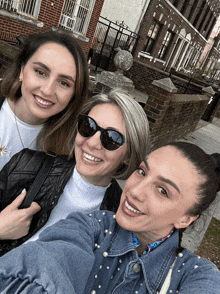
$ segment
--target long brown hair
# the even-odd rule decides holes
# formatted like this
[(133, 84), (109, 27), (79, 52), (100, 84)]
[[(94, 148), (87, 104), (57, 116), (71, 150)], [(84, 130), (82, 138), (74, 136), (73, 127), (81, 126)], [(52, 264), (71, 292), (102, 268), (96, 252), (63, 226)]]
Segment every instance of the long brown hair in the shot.
[(25, 39), (25, 41), (20, 51), (6, 72), (3, 78), (1, 89), (3, 96), (8, 97), (14, 101), (18, 100), (21, 96), (21, 83), (19, 80), (21, 69), (41, 46), (47, 43), (54, 43), (59, 44), (67, 48), (74, 58), (76, 66), (76, 71), (75, 92), (67, 107), (61, 112), (49, 118), (44, 125), (44, 126), (37, 139), (37, 150), (52, 151), (59, 155), (60, 154), (65, 154), (69, 155), (70, 150), (72, 146), (70, 146), (69, 134), (76, 124), (76, 119), (79, 113), (81, 106), (87, 101), (88, 95), (88, 87), (89, 81), (87, 60), (82, 49), (75, 38), (70, 33), (49, 31), (50, 32), (43, 32), (32, 35)]

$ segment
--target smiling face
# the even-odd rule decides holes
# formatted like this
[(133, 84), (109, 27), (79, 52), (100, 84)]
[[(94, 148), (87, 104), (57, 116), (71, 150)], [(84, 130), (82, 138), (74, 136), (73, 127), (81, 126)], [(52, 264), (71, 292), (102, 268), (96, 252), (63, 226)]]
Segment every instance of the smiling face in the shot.
[(55, 43), (47, 43), (39, 47), (39, 48), (22, 68), (20, 75), (20, 79), (22, 82), (21, 88), (22, 96), (16, 104), (16, 116), (23, 121), (30, 124), (40, 124), (45, 122), (50, 117), (60, 112), (66, 108), (74, 94), (76, 75), (76, 67), (74, 59), (72, 55), (66, 47)]
[(189, 160), (183, 157), (181, 153), (175, 148), (171, 146), (165, 146), (154, 151), (147, 157), (147, 167), (143, 161), (140, 166), (129, 178), (126, 182), (121, 199), (120, 206), (116, 215), (116, 219), (120, 226), (124, 228), (135, 232), (140, 242), (148, 244), (168, 235), (173, 228), (185, 228), (199, 216), (191, 216), (187, 215), (187, 210), (196, 203), (199, 185), (204, 181), (203, 177), (199, 175)]
[[(98, 131), (91, 137), (87, 138), (83, 137), (78, 133), (77, 134), (75, 142), (75, 150), (76, 166), (77, 170), (81, 175), (84, 180), (94, 185), (106, 187), (109, 184), (118, 168), (123, 162), (127, 150), (126, 146), (127, 144), (125, 143), (120, 147), (117, 150), (111, 151), (104, 149), (101, 143), (100, 138), (100, 131)], [(92, 108), (88, 115), (95, 120), (98, 125), (104, 129), (109, 128), (117, 130), (125, 136), (125, 132), (124, 121), (121, 113), (119, 108), (115, 105), (106, 103), (104, 104), (99, 104)]]

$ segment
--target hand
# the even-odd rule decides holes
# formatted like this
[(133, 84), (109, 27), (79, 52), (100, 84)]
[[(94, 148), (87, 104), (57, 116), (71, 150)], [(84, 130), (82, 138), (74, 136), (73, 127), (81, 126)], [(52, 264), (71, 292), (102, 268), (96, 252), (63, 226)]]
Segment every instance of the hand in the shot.
[(20, 195), (9, 205), (3, 210), (1, 211), (0, 216), (0, 239), (3, 240), (9, 239), (11, 240), (15, 240), (20, 238), (28, 234), (28, 233), (33, 216), (39, 211), (40, 211), (41, 207), (35, 202), (33, 202), (29, 208), (23, 209), (19, 209), (19, 207), (24, 199), (26, 195), (26, 190), (24, 189)]

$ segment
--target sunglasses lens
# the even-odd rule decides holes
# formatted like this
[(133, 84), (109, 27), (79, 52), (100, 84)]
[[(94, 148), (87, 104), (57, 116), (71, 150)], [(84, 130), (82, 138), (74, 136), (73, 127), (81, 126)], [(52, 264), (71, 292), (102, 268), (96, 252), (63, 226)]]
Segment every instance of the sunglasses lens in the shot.
[(108, 150), (115, 150), (119, 148), (119, 147), (123, 145), (124, 141), (122, 135), (116, 131), (112, 130), (104, 130), (102, 133), (101, 140), (103, 147)]
[(96, 131), (96, 125), (94, 121), (88, 117), (86, 116), (79, 116), (78, 123), (78, 130), (81, 136), (86, 137), (90, 137), (94, 135)]
[(97, 131), (101, 131), (101, 135), (100, 138), (102, 145), (105, 149), (110, 151), (115, 150), (122, 146), (125, 140), (122, 134), (114, 130), (109, 129), (103, 129), (99, 127), (93, 119), (85, 115), (79, 115), (78, 120), (78, 131), (81, 136), (88, 138), (93, 136)]

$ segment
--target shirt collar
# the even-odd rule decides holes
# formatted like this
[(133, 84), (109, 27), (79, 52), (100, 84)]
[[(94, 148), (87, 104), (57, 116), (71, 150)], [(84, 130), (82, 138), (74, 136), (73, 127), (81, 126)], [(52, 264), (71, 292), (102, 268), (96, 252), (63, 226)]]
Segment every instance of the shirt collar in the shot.
[[(150, 244), (149, 244), (146, 246), (144, 251), (139, 257), (143, 256), (147, 254), (156, 248), (162, 243), (166, 240), (173, 234), (174, 230), (174, 228), (167, 236), (160, 239)], [(141, 245), (134, 232), (132, 232), (133, 242), (133, 243), (136, 249), (137, 248), (141, 246)]]

